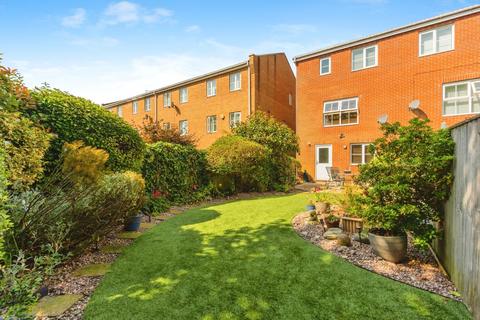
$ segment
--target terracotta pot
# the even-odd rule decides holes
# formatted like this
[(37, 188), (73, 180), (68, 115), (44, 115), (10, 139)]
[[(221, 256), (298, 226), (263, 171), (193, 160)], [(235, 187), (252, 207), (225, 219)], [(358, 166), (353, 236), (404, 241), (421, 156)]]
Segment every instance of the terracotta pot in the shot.
[(407, 235), (397, 236), (382, 236), (371, 233), (369, 233), (368, 236), (370, 242), (376, 254), (386, 260), (391, 262), (398, 263), (405, 259), (407, 251)]

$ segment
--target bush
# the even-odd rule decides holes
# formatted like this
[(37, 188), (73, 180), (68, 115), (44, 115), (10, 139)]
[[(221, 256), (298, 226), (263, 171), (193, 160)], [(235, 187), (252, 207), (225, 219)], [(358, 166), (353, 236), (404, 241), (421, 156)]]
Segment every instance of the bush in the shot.
[(275, 190), (284, 191), (288, 191), (295, 184), (297, 173), (300, 167), (299, 163), (293, 158), (298, 150), (298, 138), (293, 131), (286, 125), (277, 121), (273, 117), (261, 112), (257, 112), (249, 117), (247, 121), (240, 124), (233, 130), (233, 134), (258, 143), (268, 149), (272, 155), (269, 160), (271, 185)]
[(144, 120), (142, 125), (138, 129), (143, 139), (148, 143), (163, 142), (167, 142), (189, 146), (195, 146), (197, 140), (193, 134), (181, 134), (178, 128), (174, 127), (166, 128), (162, 125), (165, 124), (160, 121), (154, 121), (151, 117), (147, 115)]
[(83, 141), (76, 141), (72, 143), (64, 143), (62, 171), (64, 175), (70, 175), (76, 184), (81, 186), (96, 183), (102, 175), (109, 156), (106, 151), (92, 147), (84, 146)]
[(6, 233), (11, 227), (11, 223), (7, 214), (6, 208), (7, 202), (7, 194), (6, 190), (7, 186), (7, 174), (6, 169), (4, 163), (4, 152), (0, 144), (0, 265), (4, 258), (5, 254), (4, 250), (4, 246)]
[(370, 151), (376, 155), (370, 162), (360, 167), (360, 171), (357, 181), (364, 189), (362, 217), (375, 232), (385, 235), (399, 235), (409, 231), (413, 234), (415, 244), (421, 247), (425, 247), (437, 236), (437, 232), (431, 222), (441, 220), (444, 201), (448, 198), (450, 187), (453, 181), (451, 169), (454, 157), (454, 143), (448, 130), (435, 131), (424, 121), (417, 119), (412, 119), (407, 126), (402, 126), (398, 123), (382, 125), (383, 137), (375, 141)]
[(214, 174), (230, 178), (234, 181), (235, 191), (264, 191), (269, 189), (270, 185), (270, 172), (269, 163), (270, 153), (267, 148), (257, 143), (236, 135), (228, 135), (220, 138), (207, 149), (207, 159), (210, 169)]
[(43, 88), (32, 92), (37, 102), (37, 108), (27, 111), (31, 118), (37, 120), (45, 126), (51, 129), (56, 136), (53, 140), (46, 158), (50, 162), (49, 169), (51, 170), (58, 165), (58, 160), (64, 143), (79, 140), (83, 141), (86, 145), (102, 149), (108, 152), (109, 156), (107, 167), (114, 171), (130, 170), (135, 171), (140, 170), (145, 149), (145, 145), (137, 131), (122, 119), (98, 105), (88, 100), (74, 96), (62, 91)]
[(147, 146), (142, 172), (146, 182), (146, 188), (149, 200), (145, 209), (146, 213), (150, 214), (163, 211), (173, 204), (182, 204), (199, 200), (206, 195), (203, 192), (208, 184), (205, 154), (191, 146), (186, 146), (164, 142), (158, 142)]

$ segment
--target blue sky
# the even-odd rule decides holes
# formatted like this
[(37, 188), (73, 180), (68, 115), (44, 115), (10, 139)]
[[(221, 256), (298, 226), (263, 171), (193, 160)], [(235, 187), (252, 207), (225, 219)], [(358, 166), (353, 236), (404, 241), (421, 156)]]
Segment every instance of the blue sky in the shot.
[(101, 103), (123, 98), (246, 60), (248, 54), (284, 51), (290, 59), (297, 55), (340, 42), (350, 40), (478, 3), (478, 1), (460, 0), (356, 0), (266, 1), (216, 1), (164, 1), (142, 0), (116, 1), (58, 1), (46, 0), (38, 1), (0, 0), (0, 51), (3, 55), (3, 64), (19, 69), (30, 87), (46, 82), (53, 86)]

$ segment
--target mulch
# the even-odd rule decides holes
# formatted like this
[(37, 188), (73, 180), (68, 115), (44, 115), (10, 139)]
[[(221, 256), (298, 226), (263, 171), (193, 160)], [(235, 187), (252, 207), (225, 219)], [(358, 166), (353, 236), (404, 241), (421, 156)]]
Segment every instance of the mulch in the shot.
[(318, 223), (313, 223), (309, 221), (310, 216), (308, 212), (298, 214), (291, 222), (296, 232), (304, 239), (327, 251), (348, 261), (355, 265), (394, 280), (456, 300), (461, 301), (455, 285), (442, 273), (431, 252), (427, 251), (421, 251), (412, 246), (411, 241), (408, 241), (407, 257), (407, 261), (397, 264), (384, 260), (375, 254), (371, 246), (357, 241), (352, 241), (352, 247), (342, 246), (338, 245), (336, 240), (328, 240), (323, 237), (324, 232), (322, 226)]

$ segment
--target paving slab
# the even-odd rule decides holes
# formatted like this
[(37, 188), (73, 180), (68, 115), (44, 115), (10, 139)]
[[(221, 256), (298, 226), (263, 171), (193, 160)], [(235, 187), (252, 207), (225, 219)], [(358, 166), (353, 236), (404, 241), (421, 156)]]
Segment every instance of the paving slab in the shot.
[(33, 305), (30, 311), (31, 315), (37, 317), (56, 317), (61, 315), (72, 306), (82, 298), (83, 296), (79, 294), (64, 294), (66, 295), (50, 296), (46, 296), (40, 299), (37, 303)]
[(76, 270), (73, 273), (74, 276), (83, 277), (90, 277), (101, 276), (108, 272), (110, 268), (110, 264), (108, 263), (102, 263), (100, 264), (93, 264), (87, 265)]

